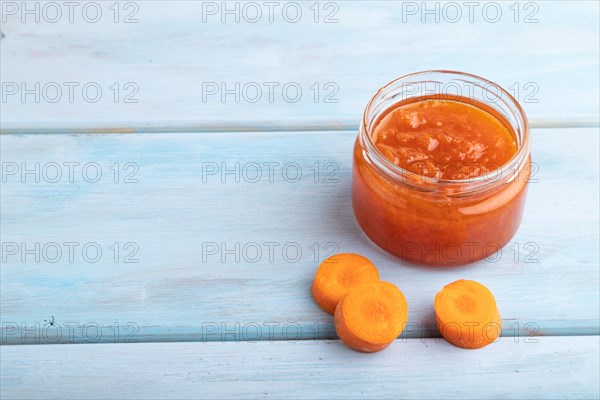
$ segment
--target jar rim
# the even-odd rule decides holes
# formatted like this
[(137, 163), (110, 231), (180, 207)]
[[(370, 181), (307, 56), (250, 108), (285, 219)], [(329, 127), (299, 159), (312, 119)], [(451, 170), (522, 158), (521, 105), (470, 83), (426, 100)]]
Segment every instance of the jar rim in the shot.
[[(513, 96), (499, 85), (489, 80), (473, 74), (450, 70), (426, 70), (404, 75), (389, 82), (378, 90), (369, 101), (364, 111), (359, 131), (359, 138), (363, 147), (368, 152), (369, 158), (376, 166), (394, 178), (401, 178), (402, 182), (407, 183), (415, 189), (422, 191), (435, 191), (442, 188), (457, 186), (461, 188), (461, 192), (465, 192), (465, 186), (470, 184), (472, 191), (486, 188), (496, 182), (508, 172), (514, 178), (523, 166), (523, 161), (529, 154), (530, 140), (528, 119), (522, 107)], [(398, 166), (384, 156), (372, 141), (371, 133), (367, 122), (374, 103), (395, 85), (414, 77), (426, 76), (433, 74), (438, 74), (472, 79), (469, 83), (481, 83), (494, 88), (505, 98), (508, 99), (507, 105), (511, 110), (519, 125), (519, 127), (511, 126), (517, 136), (518, 148), (515, 154), (505, 163), (496, 169), (481, 175), (464, 179), (438, 179), (415, 173)], [(383, 110), (386, 111), (394, 107), (395, 102)], [(440, 82), (425, 79), (421, 82)], [(516, 172), (513, 167), (516, 163), (519, 168)]]

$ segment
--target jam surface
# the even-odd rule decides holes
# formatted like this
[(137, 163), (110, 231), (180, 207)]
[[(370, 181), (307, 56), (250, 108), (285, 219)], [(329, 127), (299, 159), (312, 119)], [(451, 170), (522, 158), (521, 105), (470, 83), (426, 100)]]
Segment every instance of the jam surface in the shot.
[(439, 180), (461, 180), (477, 177), (493, 171), (503, 166), (514, 156), (519, 148), (514, 133), (495, 116), (481, 108), (457, 100), (437, 99), (425, 99), (418, 101), (399, 105), (383, 116), (375, 125), (371, 137), (378, 150), (390, 161), (402, 168), (416, 174)]

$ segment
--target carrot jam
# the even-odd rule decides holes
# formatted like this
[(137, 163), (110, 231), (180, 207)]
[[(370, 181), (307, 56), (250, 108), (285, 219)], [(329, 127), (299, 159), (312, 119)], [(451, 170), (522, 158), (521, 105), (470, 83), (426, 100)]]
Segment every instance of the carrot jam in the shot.
[(511, 123), (492, 106), (456, 96), (450, 97), (439, 97), (404, 100), (383, 111), (371, 123), (366, 110), (365, 120), (355, 144), (353, 159), (352, 202), (357, 221), (365, 234), (384, 250), (411, 262), (428, 265), (460, 265), (486, 258), (491, 262), (497, 262), (502, 256), (501, 249), (515, 234), (521, 222), (530, 172), (528, 130), (525, 119), (524, 135), (519, 140)]
[(449, 180), (461, 180), (476, 177), (490, 172), (507, 163), (517, 153), (517, 142), (513, 132), (497, 118), (482, 109), (463, 102), (451, 100), (436, 100), (430, 99), (407, 104), (394, 109), (382, 118), (375, 128), (372, 139), (381, 153), (390, 161), (408, 171), (431, 178)]

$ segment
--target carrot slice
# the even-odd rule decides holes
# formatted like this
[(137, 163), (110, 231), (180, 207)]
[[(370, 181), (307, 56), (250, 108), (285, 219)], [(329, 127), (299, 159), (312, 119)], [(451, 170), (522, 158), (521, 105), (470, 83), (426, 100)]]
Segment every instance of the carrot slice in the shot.
[(316, 301), (323, 310), (333, 315), (337, 305), (344, 295), (352, 288), (362, 283), (375, 281), (379, 281), (379, 275), (377, 269), (369, 259), (360, 255), (352, 253), (342, 253), (331, 256), (322, 262), (317, 271), (311, 290), (313, 296)]
[(477, 349), (494, 342), (500, 334), (502, 321), (493, 295), (488, 288), (477, 282), (469, 280), (458, 280), (447, 285), (435, 296), (434, 305), (436, 316), (436, 324), (442, 336), (450, 343), (458, 347), (469, 349)]
[(396, 286), (388, 282), (379, 281), (362, 284), (352, 289), (343, 298), (336, 309), (334, 317), (336, 331), (341, 340), (352, 349), (363, 352), (374, 352), (382, 350), (394, 341), (402, 332), (407, 322), (408, 316), (408, 307), (404, 295)]

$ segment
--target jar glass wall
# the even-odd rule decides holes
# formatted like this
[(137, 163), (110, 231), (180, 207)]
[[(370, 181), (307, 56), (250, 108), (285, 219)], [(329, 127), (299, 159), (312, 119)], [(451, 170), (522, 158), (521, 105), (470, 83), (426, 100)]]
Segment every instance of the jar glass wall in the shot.
[[(366, 107), (354, 148), (352, 195), (354, 213), (359, 224), (367, 236), (386, 251), (411, 262), (429, 265), (461, 265), (488, 257), (492, 258), (513, 237), (521, 222), (531, 168), (529, 129), (525, 114), (514, 98), (494, 83), (473, 75), (450, 71), (426, 71), (401, 77), (380, 89)], [(375, 144), (374, 130), (377, 125), (388, 113), (404, 104), (432, 100), (464, 102), (492, 115), (512, 132), (517, 145), (516, 153), (509, 161), (484, 174), (466, 179), (453, 180), (416, 174), (392, 162), (381, 153)]]

